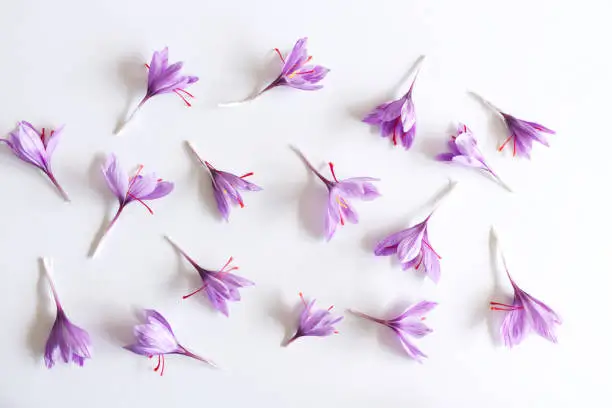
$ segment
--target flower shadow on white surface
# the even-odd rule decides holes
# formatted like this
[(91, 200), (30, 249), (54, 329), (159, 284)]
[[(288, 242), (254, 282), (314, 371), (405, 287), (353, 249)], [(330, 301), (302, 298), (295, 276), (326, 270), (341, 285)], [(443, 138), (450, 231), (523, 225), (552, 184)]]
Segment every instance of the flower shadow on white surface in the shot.
[(326, 204), (328, 200), (328, 193), (315, 178), (315, 176), (311, 174), (299, 197), (298, 212), (299, 219), (302, 226), (313, 238), (323, 239), (325, 235), (325, 218)]
[(108, 317), (102, 323), (102, 329), (110, 342), (115, 345), (122, 347), (133, 340), (133, 329), (135, 322), (141, 317), (143, 308), (134, 306), (132, 306), (132, 312), (131, 314), (132, 318), (128, 318), (127, 315), (118, 313), (115, 314), (108, 310)]
[(42, 357), (45, 346), (50, 330), (53, 325), (55, 320), (55, 316), (49, 306), (49, 287), (44, 272), (42, 259), (39, 259), (39, 273), (36, 288), (36, 306), (35, 315), (31, 322), (27, 335), (27, 343), (30, 349), (33, 359), (37, 361), (42, 361)]
[[(169, 277), (169, 284), (167, 288), (171, 295), (176, 295), (175, 290), (173, 289), (180, 290), (180, 294), (194, 287), (201, 285), (201, 279), (195, 271), (192, 266), (187, 263), (181, 253), (171, 241), (169, 241), (167, 236), (162, 238), (166, 247), (168, 243), (172, 244), (169, 247), (171, 251), (175, 254), (176, 264), (176, 272)], [(203, 305), (208, 304), (202, 296), (196, 296), (197, 300)]]
[(299, 321), (300, 315), (304, 307), (299, 298), (292, 304), (288, 304), (284, 299), (280, 291), (276, 291), (268, 296), (268, 304), (266, 305), (267, 315), (273, 319), (284, 328), (284, 332), (282, 340), (279, 344), (279, 346), (285, 346), (294, 334), (296, 330)]
[(126, 89), (125, 106), (117, 121), (113, 134), (122, 128), (126, 119), (130, 113), (135, 103), (139, 100), (138, 98), (145, 93), (148, 73), (145, 66), (146, 60), (135, 54), (123, 56), (119, 61), (117, 68), (118, 74)]
[(212, 216), (217, 221), (225, 221), (219, 211), (216, 202), (212, 185), (211, 176), (206, 168), (202, 166), (196, 154), (189, 145), (189, 141), (185, 141), (182, 145), (193, 163), (196, 182), (199, 194), (197, 194), (206, 214)]

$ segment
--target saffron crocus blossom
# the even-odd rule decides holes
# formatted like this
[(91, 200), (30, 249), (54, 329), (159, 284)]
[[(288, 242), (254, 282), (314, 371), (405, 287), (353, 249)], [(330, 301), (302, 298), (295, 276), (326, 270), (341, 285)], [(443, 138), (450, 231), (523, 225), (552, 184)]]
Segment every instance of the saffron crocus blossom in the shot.
[(95, 256), (103, 240), (110, 230), (115, 224), (121, 214), (127, 205), (135, 201), (141, 204), (153, 215), (152, 209), (144, 201), (159, 199), (167, 195), (174, 189), (174, 184), (163, 180), (156, 177), (154, 173), (142, 175), (143, 166), (140, 165), (135, 175), (130, 178), (119, 165), (114, 154), (111, 154), (102, 168), (102, 172), (109, 188), (119, 201), (119, 208), (93, 250), (91, 256)]
[(490, 302), (490, 309), (496, 311), (503, 311), (507, 313), (503, 321), (500, 331), (505, 345), (510, 348), (521, 343), (527, 334), (532, 331), (551, 342), (556, 343), (555, 326), (562, 323), (561, 318), (548, 306), (521, 289), (512, 278), (509, 272), (504, 258), (503, 264), (514, 291), (514, 298), (511, 304), (495, 302)]
[(46, 175), (56, 188), (62, 197), (66, 202), (70, 202), (69, 197), (57, 181), (51, 169), (51, 161), (53, 153), (59, 141), (63, 126), (58, 129), (47, 132), (44, 127), (39, 133), (28, 121), (20, 121), (15, 130), (9, 134), (8, 138), (0, 140), (0, 141), (6, 144), (19, 159), (36, 167)]
[(231, 204), (238, 205), (242, 208), (245, 206), (241, 195), (238, 191), (260, 191), (262, 188), (245, 180), (245, 178), (252, 176), (254, 172), (249, 172), (239, 177), (231, 173), (219, 170), (212, 166), (208, 161), (204, 161), (199, 155), (191, 143), (186, 142), (198, 159), (201, 164), (207, 168), (210, 174), (215, 198), (219, 212), (226, 221), (229, 221), (230, 209)]
[(148, 78), (147, 91), (145, 95), (138, 105), (116, 131), (118, 134), (128, 122), (129, 123), (136, 113), (148, 100), (157, 95), (169, 93), (174, 93), (181, 98), (187, 107), (191, 107), (191, 103), (186, 99), (195, 97), (185, 89), (190, 85), (198, 81), (199, 78), (195, 76), (183, 75), (181, 71), (183, 67), (183, 62), (177, 62), (169, 65), (168, 60), (168, 49), (167, 47), (162, 50), (154, 52), (150, 64), (144, 64), (149, 69)]
[(416, 133), (416, 117), (414, 103), (412, 99), (412, 95), (413, 89), (423, 57), (417, 61), (417, 70), (413, 78), (408, 91), (402, 96), (396, 100), (384, 103), (378, 106), (363, 119), (364, 122), (379, 128), (382, 137), (390, 137), (394, 145), (398, 145), (398, 140), (405, 149), (410, 149), (413, 143)]
[(489, 166), (486, 162), (482, 154), (477, 145), (477, 142), (473, 135), (472, 131), (464, 124), (459, 124), (457, 134), (452, 136), (448, 143), (450, 152), (440, 154), (435, 158), (440, 161), (456, 163), (465, 166), (482, 170), (491, 176), (503, 187), (509, 191), (512, 191)]
[(43, 258), (43, 264), (46, 276), (50, 285), (57, 310), (56, 319), (52, 328), (45, 347), (44, 357), (47, 368), (52, 368), (56, 362), (61, 358), (65, 363), (73, 362), (83, 367), (85, 359), (91, 358), (91, 343), (90, 338), (87, 332), (73, 324), (68, 318), (61, 304), (53, 281), (51, 275), (53, 268), (53, 261), (49, 258)]
[(412, 358), (421, 364), (427, 356), (410, 341), (408, 337), (421, 338), (433, 331), (422, 322), (427, 318), (423, 316), (437, 306), (436, 302), (422, 301), (409, 307), (401, 314), (391, 319), (381, 319), (356, 311), (350, 311), (355, 315), (385, 326), (393, 330), (397, 335), (406, 353)]
[(532, 147), (534, 141), (549, 147), (545, 134), (554, 134), (556, 132), (537, 123), (519, 119), (502, 111), (490, 102), (478, 95), (479, 94), (471, 93), (501, 117), (508, 131), (509, 135), (497, 150), (502, 151), (512, 141), (512, 146), (513, 156), (519, 155), (519, 157), (530, 158)]
[(136, 339), (136, 343), (123, 347), (136, 354), (147, 356), (150, 358), (157, 355), (157, 365), (153, 370), (157, 372), (159, 369), (162, 376), (165, 368), (165, 355), (172, 354), (177, 354), (187, 356), (203, 362), (217, 368), (215, 363), (211, 361), (193, 353), (180, 344), (174, 334), (170, 325), (164, 317), (158, 312), (154, 310), (148, 309), (143, 312), (147, 323), (134, 326), (134, 335)]
[(202, 280), (202, 286), (187, 295), (183, 296), (184, 300), (202, 291), (206, 293), (213, 307), (225, 315), (229, 316), (227, 301), (240, 301), (241, 297), (239, 291), (241, 288), (254, 285), (254, 283), (246, 279), (229, 272), (240, 269), (236, 266), (232, 266), (233, 257), (230, 257), (224, 266), (218, 271), (214, 271), (203, 268), (184, 251), (170, 238), (166, 236), (166, 238), (185, 258), (196, 270), (199, 274)]
[(379, 179), (368, 177), (360, 177), (338, 180), (335, 174), (333, 163), (329, 163), (330, 170), (333, 177), (333, 181), (328, 179), (315, 169), (299, 150), (294, 149), (306, 165), (326, 186), (329, 192), (326, 217), (325, 221), (326, 237), (328, 241), (332, 238), (336, 230), (338, 224), (344, 225), (346, 221), (354, 224), (358, 223), (358, 215), (351, 205), (348, 199), (359, 199), (367, 201), (372, 200), (380, 196), (377, 188), (370, 182), (379, 181)]
[(222, 104), (218, 106), (225, 107), (239, 105), (252, 100), (256, 98), (265, 92), (277, 87), (286, 86), (303, 90), (318, 90), (324, 86), (318, 83), (325, 78), (329, 70), (323, 66), (310, 64), (312, 57), (308, 55), (307, 48), (307, 36), (298, 40), (289, 54), (285, 58), (277, 47), (274, 49), (283, 64), (282, 70), (278, 77), (262, 90), (255, 94), (241, 101)]
[[(438, 283), (441, 274), (440, 261), (441, 257), (433, 248), (430, 242), (427, 229), (429, 220), (436, 210), (434, 209), (423, 221), (409, 228), (390, 235), (377, 243), (374, 249), (375, 256), (383, 256), (396, 255), (404, 271), (412, 266), (416, 270), (421, 269), (434, 283)], [(438, 205), (441, 199), (447, 196), (457, 183), (453, 183), (442, 197), (438, 201)]]
[(333, 327), (342, 320), (344, 316), (334, 316), (331, 312), (333, 305), (326, 309), (313, 310), (315, 299), (306, 302), (301, 291), (299, 294), (304, 306), (304, 308), (300, 316), (298, 327), (293, 337), (287, 341), (286, 345), (288, 345), (299, 338), (307, 336), (325, 337), (339, 332)]

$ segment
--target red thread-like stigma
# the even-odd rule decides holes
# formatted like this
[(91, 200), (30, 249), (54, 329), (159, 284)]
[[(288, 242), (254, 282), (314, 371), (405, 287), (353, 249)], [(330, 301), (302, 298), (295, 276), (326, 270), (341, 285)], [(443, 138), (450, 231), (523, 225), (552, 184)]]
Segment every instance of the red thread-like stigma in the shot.
[(512, 135), (508, 137), (502, 144), (497, 150), (501, 152), (509, 141), (513, 138), (513, 135)]
[(338, 180), (336, 176), (334, 168), (334, 164), (331, 162), (327, 163), (329, 164), (330, 170), (335, 181), (338, 182)]
[(181, 298), (183, 299), (186, 299), (198, 293), (204, 289), (205, 289), (206, 286), (202, 286), (193, 292), (187, 295), (185, 295)]
[(440, 255), (436, 252), (426, 240), (421, 241), (435, 254), (438, 259), (442, 259)]
[(181, 98), (186, 105), (187, 107), (191, 107), (193, 105), (177, 90), (172, 91)]
[(305, 307), (306, 305), (307, 307), (307, 304), (305, 300), (302, 292), (299, 292), (299, 296), (301, 299)]
[(274, 48), (275, 53), (276, 52), (283, 63), (286, 63), (285, 60), (282, 55), (279, 49), (278, 48)]
[(255, 172), (249, 172), (241, 176), (240, 177), (240, 178), (244, 178), (249, 177), (255, 174), (253, 173)]

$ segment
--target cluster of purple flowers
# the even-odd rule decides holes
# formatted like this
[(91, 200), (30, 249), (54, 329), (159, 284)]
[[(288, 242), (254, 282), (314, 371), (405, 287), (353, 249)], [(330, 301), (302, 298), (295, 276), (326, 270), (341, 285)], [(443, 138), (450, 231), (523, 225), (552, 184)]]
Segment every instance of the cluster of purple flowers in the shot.
[[(520, 288), (506, 269), (506, 273), (514, 292), (514, 299), (509, 303), (491, 302), (490, 309), (507, 313), (499, 331), (507, 347), (518, 345), (530, 331), (556, 343), (555, 328), (562, 321), (552, 309)], [(325, 218), (325, 239), (331, 240), (340, 225), (359, 222), (354, 201), (369, 201), (381, 197), (375, 184), (379, 179), (368, 177), (337, 178), (334, 165), (329, 163), (330, 178), (326, 177), (310, 163), (300, 151), (294, 148), (308, 169), (317, 176), (328, 190)], [(90, 256), (97, 254), (103, 240), (129, 204), (136, 201), (153, 214), (148, 202), (170, 195), (175, 185), (151, 173), (144, 173), (140, 164), (131, 177), (119, 164), (116, 157), (111, 153), (101, 170), (109, 189), (118, 201), (117, 211)], [(435, 206), (425, 218), (406, 229), (389, 235), (378, 242), (373, 251), (376, 256), (396, 256), (402, 268), (419, 270), (437, 284), (441, 277), (441, 256), (434, 248), (427, 225), (435, 214)], [(51, 330), (44, 352), (44, 363), (50, 368), (59, 360), (83, 365), (85, 360), (91, 357), (91, 341), (87, 332), (71, 322), (65, 313), (52, 279), (52, 260), (44, 257), (43, 262), (57, 310), (56, 320)], [(145, 323), (134, 327), (135, 342), (124, 347), (134, 353), (157, 359), (155, 370), (163, 374), (166, 354), (183, 355), (216, 366), (213, 362), (190, 351), (178, 341), (168, 321), (156, 310), (145, 310), (144, 315)], [(51, 170), (51, 160), (63, 128), (38, 130), (28, 122), (22, 120), (3, 142), (20, 159), (34, 166), (44, 173), (65, 200), (70, 200)], [(378, 128), (382, 137), (390, 138), (393, 144), (409, 149), (414, 145), (417, 123), (413, 93), (418, 69), (410, 82), (409, 90), (398, 99), (380, 104), (363, 118), (363, 122)], [(233, 273), (238, 267), (232, 265), (232, 256), (220, 270), (205, 269), (167, 236), (168, 241), (197, 270), (202, 282), (200, 286), (182, 298), (186, 299), (202, 291), (214, 309), (229, 317), (228, 302), (240, 302), (242, 288), (255, 285), (251, 281)], [(275, 47), (282, 64), (279, 75), (260, 91), (244, 100), (221, 105), (230, 106), (251, 101), (265, 92), (283, 86), (303, 90), (316, 90), (322, 88), (321, 82), (330, 70), (312, 63), (306, 47), (307, 38), (301, 38), (286, 57)], [(137, 106), (116, 131), (124, 128), (148, 101), (159, 94), (175, 93), (190, 107), (188, 99), (195, 97), (185, 89), (198, 81), (198, 77), (182, 74), (183, 62), (168, 64), (168, 48), (154, 53), (149, 64), (145, 64), (149, 72), (146, 92)], [(437, 306), (437, 302), (419, 301), (397, 316), (386, 319), (351, 310), (355, 315), (384, 326), (394, 331), (408, 356), (421, 363), (426, 356), (409, 338), (421, 338), (433, 331), (423, 323), (426, 314)], [(219, 213), (228, 222), (232, 206), (245, 207), (242, 193), (261, 191), (261, 187), (246, 179), (255, 174), (251, 171), (240, 176), (217, 168), (200, 156), (189, 142), (190, 148), (210, 177)], [(510, 191), (508, 187), (487, 163), (471, 130), (465, 124), (459, 124), (457, 131), (448, 142), (448, 152), (439, 154), (435, 159), (477, 169)], [(513, 154), (529, 159), (534, 141), (548, 146), (545, 135), (555, 133), (539, 124), (518, 119), (502, 111), (480, 97), (483, 103), (499, 115), (507, 129), (507, 137), (498, 150), (511, 145)], [(333, 306), (327, 309), (315, 309), (315, 299), (306, 301), (300, 292), (304, 306), (294, 335), (286, 344), (307, 336), (325, 337), (337, 333), (336, 326), (344, 317), (332, 312)]]

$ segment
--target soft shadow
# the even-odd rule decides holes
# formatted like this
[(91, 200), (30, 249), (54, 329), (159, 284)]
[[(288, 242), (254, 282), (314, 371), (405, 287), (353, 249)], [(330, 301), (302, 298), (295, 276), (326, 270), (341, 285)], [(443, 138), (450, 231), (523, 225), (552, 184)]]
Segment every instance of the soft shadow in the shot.
[[(107, 337), (112, 343), (120, 346), (121, 347), (134, 343), (134, 339), (133, 330), (136, 322), (132, 319), (127, 319), (122, 315), (116, 315), (115, 317), (107, 319), (102, 325), (103, 330)], [(138, 313), (134, 312), (135, 317), (139, 317)]]
[(50, 289), (44, 272), (42, 259), (39, 259), (39, 275), (36, 287), (36, 297), (37, 301), (36, 306), (35, 315), (30, 324), (27, 336), (27, 343), (34, 360), (39, 361), (44, 352), (46, 342), (56, 317), (51, 312), (49, 307), (50, 299)]
[[(169, 246), (171, 246), (174, 252), (177, 265), (176, 269), (177, 273), (171, 278), (171, 284), (172, 288), (179, 288), (185, 291), (185, 295), (193, 291), (202, 286), (202, 281), (198, 273), (194, 268), (185, 258), (180, 251), (180, 250), (174, 242), (170, 240), (168, 236), (164, 236), (164, 239)], [(204, 298), (204, 296), (200, 296), (194, 295), (200, 298)]]
[(193, 162), (196, 167), (195, 171), (199, 194), (200, 201), (205, 209), (207, 214), (212, 214), (214, 218), (220, 221), (225, 221), (219, 211), (217, 205), (211, 180), (211, 176), (207, 168), (201, 164), (198, 157), (190, 146), (188, 141), (184, 141), (184, 148), (187, 152), (194, 160)]
[(508, 136), (508, 131), (506, 125), (502, 116), (498, 108), (492, 104), (484, 98), (478, 94), (472, 91), (468, 91), (468, 94), (476, 100), (491, 113), (490, 118), (488, 125), (492, 128), (493, 132), (496, 134), (502, 135), (503, 136), (499, 139), (501, 144)]
[(282, 346), (286, 346), (288, 342), (295, 333), (298, 325), (300, 315), (304, 307), (303, 303), (299, 300), (290, 305), (286, 303), (279, 292), (278, 292), (271, 296), (270, 297), (271, 301), (267, 306), (267, 315), (273, 319), (284, 328), (283, 338), (280, 344)]
[[(489, 238), (490, 260), (490, 266), (493, 276), (493, 291), (488, 301), (502, 302), (511, 304), (512, 300), (503, 289), (500, 279), (500, 273), (498, 265), (498, 262), (500, 250), (498, 239), (493, 228), (491, 228)], [(491, 340), (494, 345), (502, 345), (502, 340), (500, 334), (501, 325), (506, 314), (502, 312), (492, 311), (488, 310), (488, 305), (482, 305), (487, 308), (488, 313), (486, 313), (487, 326)]]
[(435, 133), (426, 133), (421, 136), (421, 141), (419, 144), (420, 152), (424, 154), (428, 158), (435, 159), (437, 155), (444, 153), (448, 151), (448, 141), (451, 135), (455, 135), (456, 131), (455, 127), (450, 123), (445, 134)]
[(299, 200), (298, 209), (300, 222), (305, 230), (314, 238), (320, 238), (325, 236), (325, 204), (328, 199), (328, 195), (315, 179), (311, 176), (308, 181), (301, 194)]
[(132, 107), (135, 107), (134, 100), (145, 95), (148, 71), (141, 56), (133, 54), (124, 56), (118, 63), (118, 74), (123, 81), (126, 89), (126, 98), (122, 116), (117, 121), (113, 133), (117, 133), (123, 126), (126, 119), (131, 112)]

